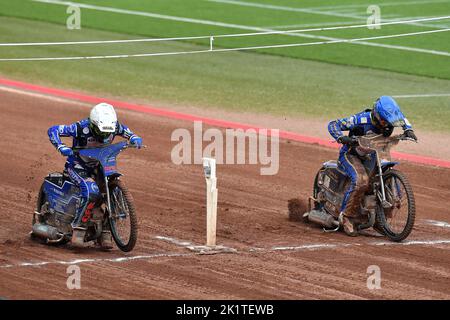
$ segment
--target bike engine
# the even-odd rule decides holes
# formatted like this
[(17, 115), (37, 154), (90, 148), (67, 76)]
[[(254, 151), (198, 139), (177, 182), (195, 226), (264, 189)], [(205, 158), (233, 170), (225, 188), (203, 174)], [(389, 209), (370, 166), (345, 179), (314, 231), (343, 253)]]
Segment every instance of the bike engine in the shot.
[(70, 233), (71, 231), (71, 224), (74, 219), (74, 213), (63, 213), (55, 211), (54, 214), (54, 224), (53, 224), (60, 232), (65, 233)]
[(317, 180), (319, 191), (317, 195), (317, 199), (322, 202), (326, 211), (334, 215), (339, 215), (341, 205), (343, 200), (343, 196), (346, 184), (348, 179), (346, 175), (340, 171), (336, 169), (325, 169), (320, 172)]

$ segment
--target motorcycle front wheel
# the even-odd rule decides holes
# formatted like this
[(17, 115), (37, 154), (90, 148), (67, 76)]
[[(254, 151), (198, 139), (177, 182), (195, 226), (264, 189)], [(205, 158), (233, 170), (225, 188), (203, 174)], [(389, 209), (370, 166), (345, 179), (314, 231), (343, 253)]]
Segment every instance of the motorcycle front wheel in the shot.
[(111, 214), (109, 220), (113, 239), (120, 250), (127, 252), (133, 250), (137, 240), (138, 231), (136, 214), (135, 212), (134, 201), (131, 194), (121, 180), (114, 180), (109, 184), (111, 203)]
[(376, 218), (376, 228), (381, 231), (385, 235), (392, 241), (399, 242), (407, 238), (410, 234), (413, 228), (415, 220), (415, 201), (412, 187), (404, 174), (398, 170), (392, 169), (383, 175), (383, 178), (385, 187), (386, 200), (391, 204), (391, 208), (383, 208), (381, 204), (378, 207)]

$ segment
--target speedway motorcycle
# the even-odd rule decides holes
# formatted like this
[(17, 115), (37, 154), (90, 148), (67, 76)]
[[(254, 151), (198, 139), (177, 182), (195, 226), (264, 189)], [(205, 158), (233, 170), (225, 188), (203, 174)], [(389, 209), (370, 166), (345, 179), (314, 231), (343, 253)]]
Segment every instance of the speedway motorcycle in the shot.
[[(360, 205), (358, 216), (352, 220), (358, 231), (371, 228), (393, 241), (399, 242), (407, 238), (413, 229), (415, 218), (415, 201), (412, 187), (404, 173), (394, 168), (398, 163), (391, 160), (390, 150), (402, 140), (413, 140), (403, 135), (399, 135), (388, 137), (374, 134), (357, 137), (356, 151), (364, 158), (363, 163), (369, 177), (369, 188), (366, 192)], [(341, 170), (336, 161), (329, 161), (324, 163), (315, 178), (312, 197), (308, 200), (308, 210), (303, 216), (304, 220), (319, 224), (328, 232), (338, 231), (340, 225), (339, 220), (340, 208), (346, 191), (350, 184), (350, 178)]]
[[(115, 243), (120, 250), (128, 252), (134, 248), (137, 240), (137, 220), (132, 196), (120, 178), (121, 174), (117, 171), (116, 164), (118, 154), (125, 149), (136, 147), (126, 141), (97, 147), (73, 148), (74, 153), (92, 160), (97, 160), (98, 164), (94, 171), (93, 177), (99, 187), (102, 199), (89, 209), (90, 214), (85, 213), (81, 220), (87, 225), (85, 242), (94, 241), (100, 238), (103, 230), (110, 230)], [(38, 195), (36, 210), (33, 215), (31, 236), (44, 241), (49, 244), (63, 244), (71, 241), (72, 231), (71, 223), (74, 219), (77, 206), (79, 202), (79, 188), (70, 179), (67, 173), (56, 172), (48, 175), (43, 182)]]

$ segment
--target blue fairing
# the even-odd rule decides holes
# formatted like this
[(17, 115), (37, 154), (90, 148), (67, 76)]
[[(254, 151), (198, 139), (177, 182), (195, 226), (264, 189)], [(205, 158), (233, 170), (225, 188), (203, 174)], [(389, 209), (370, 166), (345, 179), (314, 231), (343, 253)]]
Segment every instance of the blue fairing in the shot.
[(67, 180), (64, 182), (62, 186), (53, 183), (46, 178), (44, 181), (44, 191), (47, 197), (47, 201), (49, 202), (49, 208), (53, 209), (58, 212), (67, 213), (75, 212), (79, 199), (79, 188), (71, 182)]
[(108, 145), (103, 147), (96, 148), (80, 149), (79, 152), (80, 156), (88, 157), (92, 159), (95, 159), (99, 161), (104, 171), (104, 176), (110, 176), (117, 173), (116, 162), (116, 157), (127, 144), (127, 141), (122, 141), (115, 144)]

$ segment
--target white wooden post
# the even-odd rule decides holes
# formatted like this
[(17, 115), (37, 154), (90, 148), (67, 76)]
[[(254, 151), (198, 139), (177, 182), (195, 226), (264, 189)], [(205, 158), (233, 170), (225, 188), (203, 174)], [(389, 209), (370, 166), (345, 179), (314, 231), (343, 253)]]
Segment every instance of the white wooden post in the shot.
[(203, 158), (203, 166), (206, 182), (207, 204), (207, 221), (206, 225), (207, 229), (207, 233), (206, 246), (216, 246), (216, 236), (217, 214), (217, 207), (218, 191), (216, 187), (217, 183), (216, 172), (216, 160), (211, 158)]

